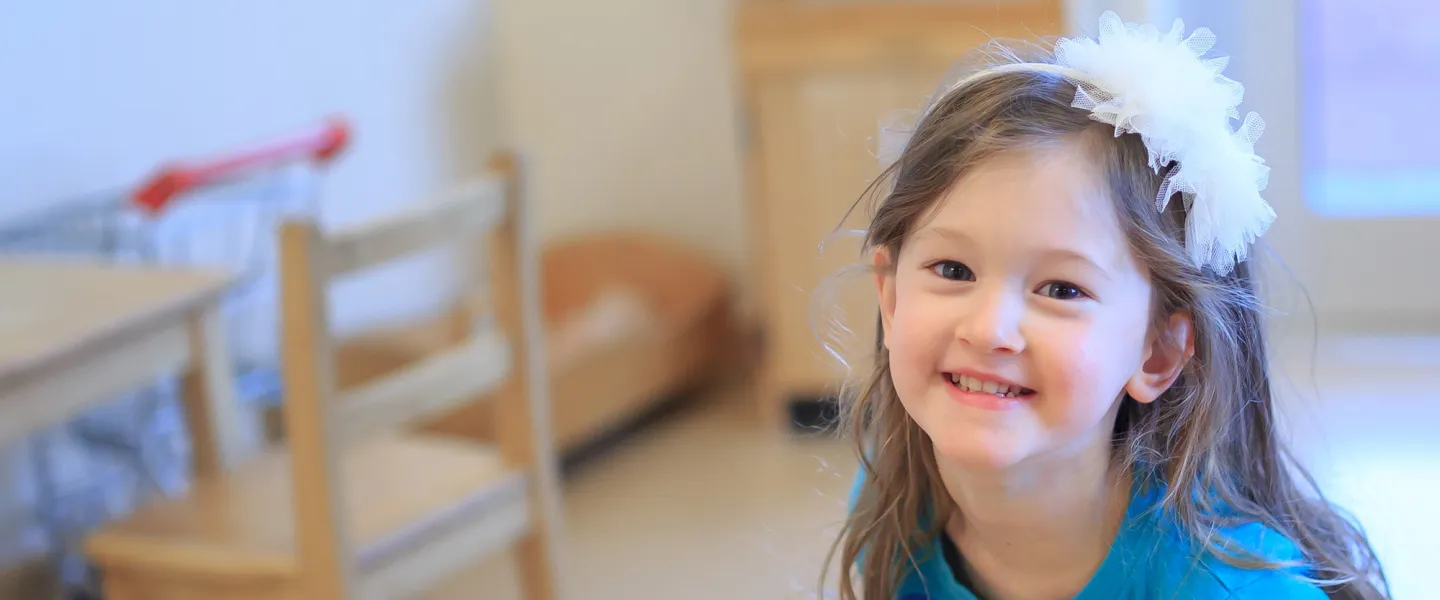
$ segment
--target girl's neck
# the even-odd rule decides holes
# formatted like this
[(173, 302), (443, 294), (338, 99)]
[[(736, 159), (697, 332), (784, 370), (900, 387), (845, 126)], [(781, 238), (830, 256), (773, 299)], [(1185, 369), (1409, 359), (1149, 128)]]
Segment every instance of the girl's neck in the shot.
[(1008, 600), (1071, 597), (1079, 593), (1105, 558), (1128, 509), (1132, 473), (1111, 469), (1109, 439), (1102, 439), (1064, 457), (1042, 458), (1003, 472), (966, 470), (940, 461), (942, 478), (957, 508), (946, 527), (971, 571), (971, 578), (987, 597)]

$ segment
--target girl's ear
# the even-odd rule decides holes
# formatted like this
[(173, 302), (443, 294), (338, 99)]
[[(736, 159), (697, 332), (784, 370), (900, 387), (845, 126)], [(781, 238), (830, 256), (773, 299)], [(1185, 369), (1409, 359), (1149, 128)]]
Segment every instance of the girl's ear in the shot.
[(877, 248), (872, 255), (872, 263), (877, 289), (877, 294), (882, 326), (882, 333), (888, 349), (889, 334), (891, 321), (895, 310), (895, 270), (890, 251), (886, 248)]
[(1127, 394), (1137, 401), (1144, 403), (1153, 402), (1174, 383), (1194, 354), (1193, 323), (1190, 314), (1181, 312), (1172, 315), (1163, 330), (1155, 332), (1147, 346), (1144, 358), (1139, 368), (1125, 386)]

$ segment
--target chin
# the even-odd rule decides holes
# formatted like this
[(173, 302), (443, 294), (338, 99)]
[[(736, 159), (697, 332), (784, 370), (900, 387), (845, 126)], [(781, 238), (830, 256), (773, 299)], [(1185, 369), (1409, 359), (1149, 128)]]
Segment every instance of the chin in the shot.
[(1032, 454), (1031, 445), (1016, 432), (986, 428), (952, 426), (939, 427), (937, 431), (927, 430), (939, 459), (952, 465), (969, 470), (988, 471), (1001, 471), (1011, 468)]

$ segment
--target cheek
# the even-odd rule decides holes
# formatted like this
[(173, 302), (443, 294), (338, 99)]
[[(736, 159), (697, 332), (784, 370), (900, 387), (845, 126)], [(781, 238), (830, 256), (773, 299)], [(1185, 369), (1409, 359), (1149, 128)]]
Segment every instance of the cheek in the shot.
[(1054, 424), (1087, 422), (1105, 414), (1120, 396), (1126, 383), (1139, 365), (1143, 341), (1143, 329), (1138, 330), (1133, 324), (1113, 321), (1075, 324), (1054, 328), (1032, 339), (1033, 355), (1053, 400), (1046, 419)]
[(898, 390), (904, 398), (906, 390), (929, 384), (949, 343), (953, 339), (954, 323), (954, 312), (935, 297), (901, 287), (897, 289), (896, 306), (886, 343), (891, 359), (891, 375)]

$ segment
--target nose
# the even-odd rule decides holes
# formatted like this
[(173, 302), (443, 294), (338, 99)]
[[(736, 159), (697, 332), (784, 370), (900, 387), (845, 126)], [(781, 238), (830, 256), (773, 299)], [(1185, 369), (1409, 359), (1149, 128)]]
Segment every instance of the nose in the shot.
[(1008, 291), (996, 289), (984, 291), (978, 290), (974, 292), (956, 329), (956, 337), (961, 342), (985, 353), (1017, 354), (1024, 349), (1025, 343), (1020, 331), (1020, 320), (1024, 311), (1023, 301)]

